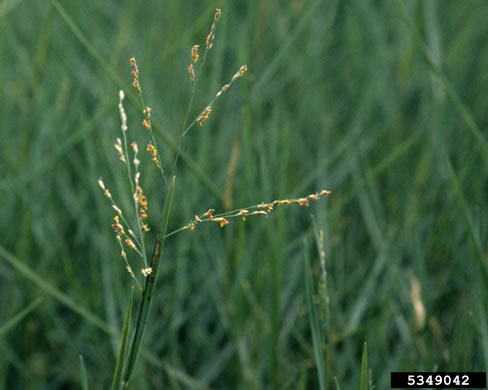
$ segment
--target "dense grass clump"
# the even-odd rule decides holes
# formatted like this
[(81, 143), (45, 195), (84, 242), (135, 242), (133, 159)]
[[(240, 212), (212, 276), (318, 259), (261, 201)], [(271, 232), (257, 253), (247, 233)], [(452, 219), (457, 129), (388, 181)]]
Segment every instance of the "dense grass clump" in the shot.
[[(177, 2), (4, 2), (0, 7), (1, 92), (0, 117), (0, 279), (0, 389), (110, 388), (129, 299), (133, 307), (132, 330), (141, 296), (126, 270), (110, 226), (114, 215), (96, 182), (103, 175), (112, 193), (127, 194), (129, 183), (112, 145), (120, 133), (118, 90), (131, 90), (128, 59), (134, 56), (143, 71), (144, 100), (152, 107), (151, 120), (162, 166), (177, 177), (168, 232), (189, 226), (166, 240), (147, 324), (130, 388), (212, 389), (389, 388), (390, 371), (486, 371), (488, 363), (487, 215), (488, 121), (485, 98), (487, 88), (488, 4), (481, 1), (397, 1)], [(192, 90), (188, 72), (191, 46), (204, 43), (216, 6), (224, 12), (188, 118), (195, 118), (242, 64), (248, 65), (247, 74), (214, 103), (206, 122), (186, 134), (180, 148), (179, 140)], [(210, 208), (224, 212), (278, 199), (296, 199), (326, 187), (334, 195), (305, 207), (276, 208), (269, 217), (243, 221), (239, 217), (223, 228), (215, 224), (190, 225)], [(167, 190), (148, 153), (141, 151), (141, 164), (147, 165), (141, 183), (149, 203), (148, 224), (157, 230)], [(140, 146), (147, 142), (139, 100), (132, 89), (125, 102), (129, 130)], [(130, 210), (133, 198), (120, 195), (119, 207)]]

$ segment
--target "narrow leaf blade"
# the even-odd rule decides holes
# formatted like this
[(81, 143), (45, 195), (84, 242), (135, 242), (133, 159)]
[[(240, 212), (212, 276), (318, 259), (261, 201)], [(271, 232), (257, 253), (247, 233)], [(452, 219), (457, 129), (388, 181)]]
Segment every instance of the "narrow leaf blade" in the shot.
[(362, 358), (361, 375), (360, 390), (367, 390), (367, 345), (368, 344), (364, 343)]
[(112, 390), (116, 390), (120, 389), (123, 371), (125, 360), (127, 353), (129, 334), (130, 322), (132, 311), (133, 298), (134, 292), (134, 288), (132, 288), (128, 303), (126, 314), (124, 321), (122, 330), (121, 337), (120, 347), (116, 363), (112, 384)]
[(42, 298), (37, 298), (27, 307), (23, 310), (17, 314), (3, 325), (0, 328), (0, 337), (7, 333), (10, 330), (14, 328), (17, 324), (21, 322), (24, 317), (25, 317), (38, 306), (42, 303)]
[(313, 298), (314, 294), (313, 289), (313, 279), (310, 258), (309, 258), (307, 242), (305, 240), (305, 278), (307, 302), (313, 342), (315, 360), (317, 368), (319, 380), (320, 390), (326, 390), (326, 381), (324, 357), (322, 351), (322, 345), (321, 340), (323, 340), (321, 332), (322, 327), (320, 326), (318, 313)]
[(79, 354), (80, 366), (81, 386), (82, 390), (88, 390), (88, 381), (87, 376), (86, 369), (83, 356)]

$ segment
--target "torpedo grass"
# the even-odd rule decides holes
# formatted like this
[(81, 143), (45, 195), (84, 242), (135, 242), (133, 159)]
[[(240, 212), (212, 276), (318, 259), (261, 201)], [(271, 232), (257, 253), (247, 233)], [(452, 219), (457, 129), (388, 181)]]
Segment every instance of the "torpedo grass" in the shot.
[[(354, 389), (361, 386), (363, 345), (367, 342), (367, 387), (389, 388), (390, 371), (487, 371), (487, 214), (486, 177), (488, 115), (486, 111), (488, 3), (480, 1), (343, 1), (227, 2), (208, 0), (197, 2), (63, 2), (54, 0), (47, 2), (8, 1), (0, 5), (1, 92), (0, 117), (0, 389), (111, 388), (117, 365), (117, 386), (123, 381), (143, 296), (155, 244), (169, 188), (146, 150), (151, 136), (143, 125), (143, 104), (151, 106), (151, 128), (168, 185), (176, 175), (173, 201), (156, 282), (140, 342), (127, 389), (310, 389)], [(127, 143), (132, 180), (135, 175), (131, 142), (139, 144), (140, 184), (148, 204), (145, 239), (146, 261), (121, 242), (141, 289), (128, 272), (111, 224), (116, 213), (96, 183), (101, 176), (137, 236), (139, 229), (129, 177), (113, 146), (121, 135), (118, 91), (124, 90), (128, 130)], [(189, 108), (193, 87), (189, 71), (193, 45), (200, 44), (200, 59), (194, 66), (197, 76), (216, 7), (223, 11)], [(244, 63), (249, 69), (204, 114), (207, 106)], [(130, 57), (137, 58), (144, 103), (132, 85)], [(300, 201), (324, 189), (333, 191), (327, 199)], [(134, 290), (130, 322), (126, 322), (132, 286)], [(181, 138), (186, 115), (193, 127)], [(288, 200), (298, 202), (288, 205), (272, 202)], [(198, 117), (208, 115), (200, 127)], [(323, 242), (324, 258), (317, 243)]]

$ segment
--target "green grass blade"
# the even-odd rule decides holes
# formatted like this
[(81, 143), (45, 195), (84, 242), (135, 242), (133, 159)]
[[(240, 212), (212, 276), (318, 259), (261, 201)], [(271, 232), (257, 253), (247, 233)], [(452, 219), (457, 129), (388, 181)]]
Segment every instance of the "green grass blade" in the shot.
[[(297, 41), (302, 32), (308, 24), (310, 20), (316, 13), (316, 8), (324, 2), (319, 0), (307, 7), (307, 12), (304, 12), (293, 31), (289, 35), (288, 39), (281, 45), (281, 49), (267, 65), (264, 69), (258, 81), (254, 85), (250, 94), (250, 96), (258, 97), (262, 90), (262, 89), (269, 85), (269, 83), (273, 76), (277, 71), (295, 41)], [(327, 18), (323, 21), (329, 28), (332, 24), (336, 15), (340, 0), (335, 0), (329, 4)]]
[(337, 390), (341, 390), (340, 384), (339, 383), (337, 377), (334, 377), (334, 380), (336, 387)]
[(308, 245), (305, 239), (305, 279), (307, 303), (312, 334), (315, 359), (318, 373), (320, 388), (322, 390), (326, 390), (326, 385), (325, 364), (322, 349), (322, 342), (323, 338), (321, 332), (322, 326), (321, 328), (319, 317), (314, 301), (314, 291), (313, 286), (314, 282), (313, 280), (311, 264), (308, 252)]
[(91, 323), (105, 332), (113, 335), (114, 331), (110, 329), (104, 321), (73, 301), (70, 297), (60, 291), (47, 282), (44, 278), (37, 274), (24, 264), (18, 259), (7, 251), (4, 247), (0, 245), (0, 256), (4, 258), (7, 262), (21, 274), (36, 285), (42, 290), (78, 314), (87, 321)]
[(362, 357), (361, 374), (360, 390), (367, 390), (367, 345), (365, 342), (364, 344)]
[(429, 52), (423, 38), (414, 23), (409, 16), (402, 1), (398, 0), (402, 12), (402, 16), (408, 29), (412, 32), (412, 35), (427, 63), (433, 75), (437, 77), (441, 84), (444, 88), (451, 103), (454, 107), (465, 124), (470, 134), (476, 142), (475, 143), (479, 150), (486, 164), (488, 164), (488, 142), (478, 126), (473, 116), (467, 107), (461, 100), (453, 87)]
[(140, 307), (134, 335), (129, 352), (127, 369), (124, 376), (124, 385), (127, 386), (134, 368), (145, 327), (154, 290), (163, 249), (164, 241), (170, 214), (174, 193), (175, 181), (175, 177), (173, 177), (164, 206), (159, 234), (154, 247), (151, 263), (152, 273), (147, 277)]
[(103, 69), (117, 85), (121, 89), (125, 86), (123, 82), (120, 78), (115, 71), (114, 72), (108, 63), (89, 41), (64, 8), (57, 0), (51, 0), (52, 4), (63, 20), (71, 31), (85, 48), (87, 49), (90, 54)]
[[(115, 331), (111, 328), (100, 318), (75, 302), (69, 297), (54, 287), (41, 276), (31, 270), (2, 246), (0, 244), (0, 257), (2, 257), (23, 276), (60, 303), (77, 314), (82, 318), (90, 323), (105, 333), (111, 336), (116, 336)], [(148, 362), (165, 371), (168, 375), (193, 388), (198, 389), (208, 389), (206, 385), (194, 379), (184, 372), (172, 366), (166, 362), (162, 362), (159, 358), (149, 351), (143, 348), (141, 354)]]
[(79, 356), (80, 364), (80, 368), (81, 384), (82, 390), (88, 390), (88, 381), (87, 376), (86, 369), (83, 356), (81, 355)]
[(124, 321), (122, 330), (121, 337), (120, 347), (116, 363), (112, 384), (112, 390), (120, 389), (125, 359), (127, 355), (127, 351), (129, 334), (130, 322), (132, 311), (133, 298), (134, 292), (134, 288), (132, 287), (125, 318)]
[(446, 155), (446, 163), (451, 179), (452, 186), (457, 199), (464, 218), (467, 229), (467, 231), (479, 258), (484, 271), (488, 274), (488, 265), (487, 260), (488, 260), (483, 252), (483, 248), (476, 230), (468, 204), (462, 192), (460, 183), (449, 158)]
[(38, 306), (42, 303), (42, 298), (36, 298), (31, 304), (8, 321), (2, 326), (0, 328), (0, 337), (7, 333), (8, 331), (12, 329), (25, 317)]
[(328, 291), (326, 259), (326, 254), (324, 244), (324, 235), (323, 231), (318, 229), (314, 216), (312, 215), (313, 228), (320, 262), (320, 273), (318, 293), (319, 293), (320, 311), (320, 318), (323, 331), (323, 338), (321, 341), (324, 348), (327, 341), (327, 336), (329, 333), (330, 326), (329, 305), (330, 299)]

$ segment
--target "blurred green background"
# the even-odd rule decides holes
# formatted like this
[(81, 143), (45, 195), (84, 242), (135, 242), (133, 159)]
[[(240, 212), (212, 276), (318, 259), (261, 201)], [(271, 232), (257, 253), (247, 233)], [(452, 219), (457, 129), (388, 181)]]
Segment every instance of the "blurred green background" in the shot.
[[(325, 372), (328, 388), (335, 388), (334, 376), (343, 389), (359, 388), (362, 346), (367, 341), (370, 380), (379, 389), (389, 388), (390, 370), (486, 371), (488, 363), (487, 211), (488, 159), (486, 92), (488, 88), (488, 2), (479, 0), (375, 1), (371, 0), (207, 1), (38, 1), (0, 1), (0, 202), (0, 389), (80, 389), (79, 354), (85, 358), (90, 388), (109, 388), (117, 350), (120, 329), (132, 282), (124, 267), (112, 228), (113, 211), (96, 184), (100, 175), (126, 211), (131, 203), (125, 172), (112, 145), (120, 133), (118, 90), (125, 89), (130, 139), (147, 142), (140, 109), (131, 86), (129, 58), (135, 56), (140, 68), (142, 89), (152, 114), (164, 167), (170, 171), (175, 154), (171, 146), (181, 129), (191, 90), (187, 72), (192, 44), (204, 45), (216, 6), (223, 11), (190, 116), (195, 117), (243, 63), (249, 72), (218, 100), (208, 121), (186, 135), (176, 173), (176, 197), (169, 230), (174, 230), (209, 208), (221, 210), (306, 195), (325, 188), (333, 195), (305, 207), (278, 208), (268, 219), (233, 220), (225, 229), (209, 223), (168, 238), (144, 341), (145, 353), (139, 357), (132, 389), (313, 389), (319, 387), (305, 292), (304, 256), (309, 253), (316, 283), (320, 270), (311, 214), (324, 234), (329, 302)], [(144, 151), (142, 184), (149, 199), (150, 225), (156, 230), (165, 193), (161, 178)]]

